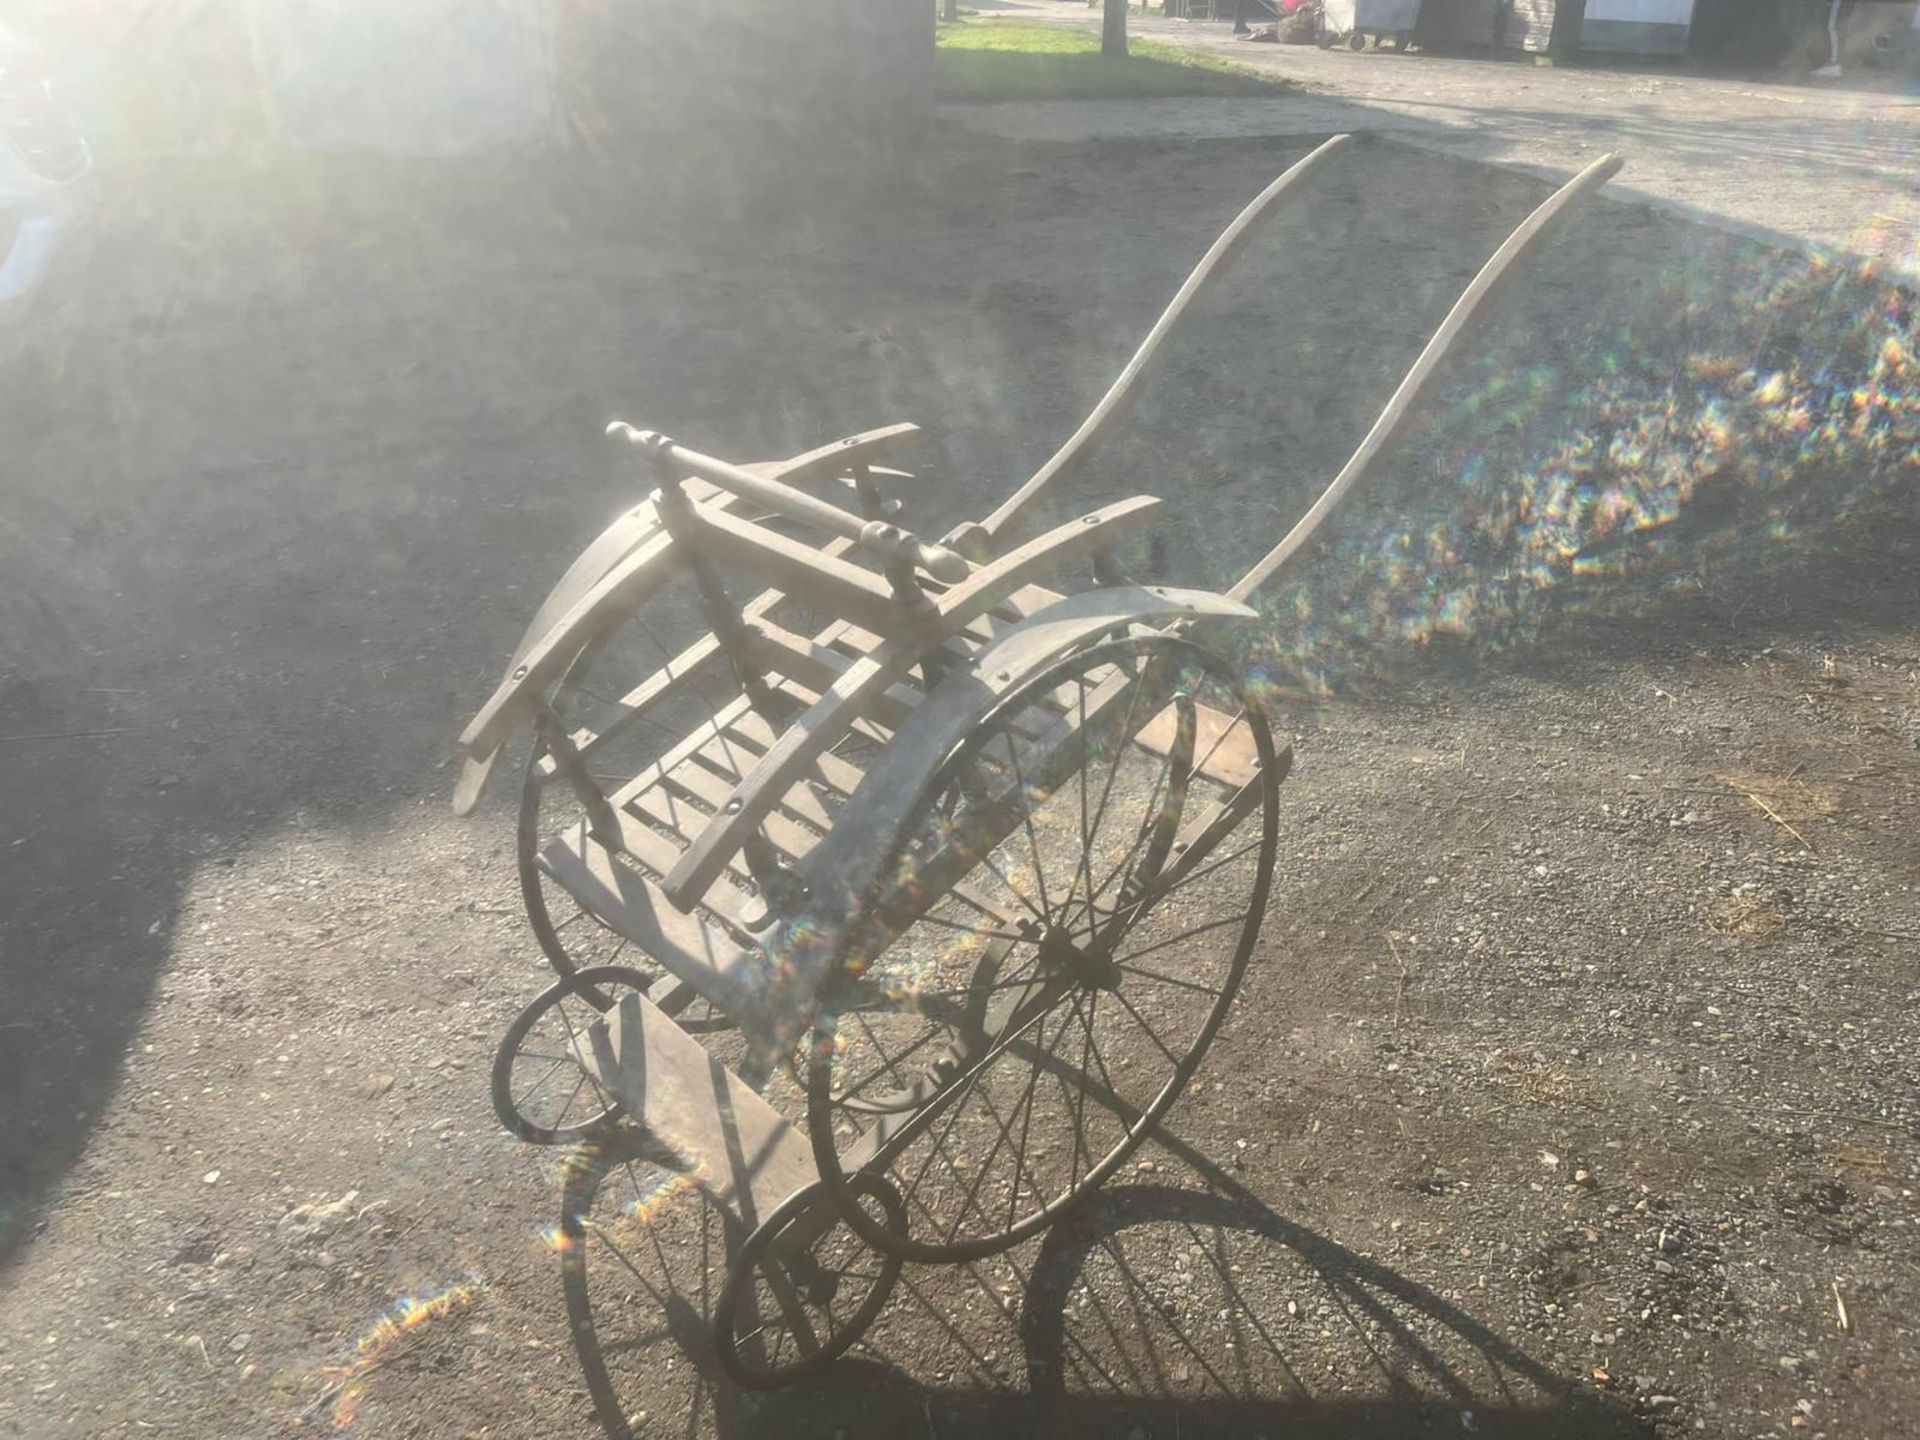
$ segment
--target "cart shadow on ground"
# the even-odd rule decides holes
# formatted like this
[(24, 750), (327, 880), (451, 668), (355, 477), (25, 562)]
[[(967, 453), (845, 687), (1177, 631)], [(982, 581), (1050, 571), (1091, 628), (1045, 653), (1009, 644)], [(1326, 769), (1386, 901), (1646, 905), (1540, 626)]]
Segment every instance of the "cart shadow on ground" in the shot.
[[(814, 1380), (766, 1395), (736, 1390), (718, 1375), (697, 1295), (677, 1292), (629, 1337), (604, 1336), (607, 1360), (669, 1343), (699, 1372), (690, 1424), (731, 1440), (778, 1436), (900, 1437), (1133, 1436), (1559, 1435), (1594, 1439), (1648, 1435), (1648, 1424), (1595, 1386), (1571, 1382), (1475, 1317), (1468, 1301), (1437, 1293), (1373, 1259), (1278, 1213), (1175, 1135), (1163, 1134), (1159, 1174), (1190, 1167), (1176, 1182), (1114, 1185), (1011, 1258), (934, 1271), (909, 1267), (873, 1340)], [(930, 1350), (952, 1368), (929, 1370)]]

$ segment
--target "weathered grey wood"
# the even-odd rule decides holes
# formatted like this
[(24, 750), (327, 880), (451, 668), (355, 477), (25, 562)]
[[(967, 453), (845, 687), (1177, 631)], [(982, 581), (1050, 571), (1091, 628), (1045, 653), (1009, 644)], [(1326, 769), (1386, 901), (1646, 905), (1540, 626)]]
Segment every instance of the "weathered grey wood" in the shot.
[(796, 1191), (818, 1179), (808, 1141), (763, 1099), (643, 996), (628, 991), (612, 1014), (592, 1026), (581, 1045), (582, 1057), (600, 1084), (656, 1139), (677, 1154), (708, 1195), (751, 1230)]
[[(745, 734), (740, 724), (728, 731), (727, 745), (709, 744), (695, 756), (700, 765), (712, 772), (713, 788), (701, 790), (703, 798), (711, 797), (712, 808), (720, 809), (739, 782), (765, 752), (767, 745)], [(780, 799), (780, 809), (793, 817), (824, 832), (832, 827), (833, 816), (810, 786), (803, 784), (794, 787)], [(692, 782), (689, 765), (675, 772), (676, 781)], [(759, 720), (758, 716), (748, 716), (748, 720)]]
[(736, 696), (708, 718), (698, 723), (684, 738), (658, 759), (648, 764), (631, 779), (613, 792), (608, 800), (617, 810), (663, 779), (666, 774), (711, 741), (726, 737), (731, 727), (753, 712), (746, 696)]
[[(572, 732), (573, 742), (584, 760), (621, 735), (652, 709), (682, 693), (695, 677), (714, 665), (723, 655), (717, 636), (707, 634), (687, 647), (619, 699), (619, 714), (598, 732), (581, 726)], [(550, 758), (543, 765), (543, 772), (551, 776), (555, 768)]]
[[(1249, 783), (1259, 772), (1259, 757), (1251, 728), (1242, 717), (1229, 716), (1205, 704), (1195, 704), (1197, 727), (1193, 754), (1198, 762), (1195, 773), (1234, 790)], [(1177, 726), (1174, 707), (1167, 706), (1135, 735), (1134, 742), (1152, 753), (1166, 758), (1170, 754)]]
[(766, 938), (773, 987), (765, 999), (771, 1014), (807, 1005), (827, 966), (843, 959), (842, 944), (878, 868), (890, 854), (932, 774), (953, 748), (1000, 700), (1047, 663), (1102, 632), (1130, 622), (1166, 624), (1198, 616), (1245, 623), (1256, 618), (1254, 611), (1208, 593), (1124, 586), (1070, 597), (1032, 618), (977, 657), (972, 666), (949, 675), (868, 772), (860, 804), (849, 806), (800, 870), (815, 898), (815, 924), (799, 939), (777, 932)]
[(1280, 199), (1300, 186), (1308, 176), (1353, 137), (1338, 134), (1292, 166), (1250, 202), (1202, 257), (1102, 399), (1063, 446), (982, 523), (989, 538), (1000, 541), (1045, 489), (1083, 463), (1130, 406), (1170, 333), (1263, 217)]
[(902, 422), (846, 437), (772, 465), (741, 467), (789, 485), (803, 486), (840, 477), (857, 464), (871, 465), (878, 460), (909, 455), (919, 447), (921, 428), (910, 422)]
[[(812, 851), (823, 831), (831, 826), (831, 819), (803, 787), (799, 787), (766, 819), (764, 832), (778, 850), (790, 859), (797, 859)], [(739, 782), (739, 774), (724, 775), (708, 768), (696, 758), (673, 771), (665, 785), (648, 794), (659, 794), (661, 789), (672, 789), (688, 795), (715, 809), (723, 805)], [(806, 796), (816, 817), (814, 829), (801, 824), (789, 814), (793, 795)], [(682, 818), (694, 820), (691, 830), (675, 825), (676, 833), (688, 836), (706, 823), (707, 815), (687, 816), (683, 810)]]
[(667, 902), (656, 885), (615, 858), (582, 827), (545, 847), (539, 857), (543, 869), (593, 915), (631, 941), (653, 960), (727, 1013), (743, 1020), (758, 1013), (766, 984), (766, 963), (758, 951), (736, 945), (730, 938), (697, 917), (682, 913)]
[[(807, 777), (818, 781), (842, 800), (849, 798), (864, 780), (864, 771), (834, 753), (822, 753), (816, 760)], [(743, 738), (749, 745), (756, 746), (763, 757), (778, 743), (779, 734), (759, 716), (750, 713), (741, 717), (730, 727), (730, 733)]]
[(663, 530), (653, 534), (613, 567), (525, 652), (503, 682), (461, 734), (458, 744), (470, 755), (478, 757), (498, 747), (529, 713), (533, 697), (550, 686), (600, 625), (622, 609), (637, 608), (679, 570), (672, 543)]
[[(645, 823), (646, 816), (630, 808), (613, 812), (622, 854), (660, 876), (669, 872), (684, 848), (684, 840), (678, 841)], [(754, 900), (748, 888), (751, 879), (743, 865), (735, 865), (702, 895), (700, 908), (742, 935), (752, 933), (747, 921)], [(655, 789), (629, 803), (643, 811), (650, 809), (648, 797), (660, 793)]]
[[(762, 621), (748, 643), (755, 661), (766, 669), (787, 676), (817, 693), (826, 690), (858, 661), (830, 644), (823, 644)], [(873, 695), (868, 713), (889, 730), (898, 728), (919, 702), (922, 693), (909, 681), (903, 681)]]
[(774, 586), (788, 596), (884, 635), (899, 635), (912, 629), (913, 613), (895, 597), (890, 585), (879, 575), (761, 525), (737, 517), (714, 505), (695, 505), (692, 510), (700, 523), (697, 548), (719, 563), (735, 566)]
[(1385, 452), (1410, 421), (1415, 405), (1430, 391), (1448, 354), (1511, 276), (1518, 261), (1551, 233), (1581, 196), (1602, 184), (1621, 168), (1623, 161), (1611, 153), (1595, 161), (1542, 204), (1503, 243), (1462, 294), (1421, 353), (1347, 463), (1282, 540), (1228, 591), (1231, 598), (1244, 601), (1281, 574), (1306, 548), (1321, 525), (1351, 490), (1371, 475)]
[(689, 449), (656, 432), (643, 431), (618, 421), (608, 427), (608, 434), (624, 438), (676, 474), (697, 477), (771, 512), (810, 526), (827, 535), (851, 539), (882, 561), (907, 563), (948, 584), (964, 580), (972, 567), (964, 558), (943, 546), (928, 544), (902, 528), (882, 521), (868, 520), (820, 500), (781, 481), (758, 475), (725, 461)]
[[(503, 678), (489, 704), (511, 713), (511, 720), (489, 726), (487, 736), (461, 745), (465, 750), (453, 800), (455, 812), (464, 815), (473, 809), (504, 747), (507, 734), (525, 715), (523, 698), (532, 675), (515, 676), (527, 654), (605, 578), (607, 573), (635, 550), (665, 534), (652, 496), (617, 517), (576, 559), (544, 599), (515, 648)], [(918, 441), (918, 426), (898, 423), (845, 438), (786, 460), (754, 463), (741, 467), (764, 478), (791, 485), (809, 485), (830, 479), (855, 465), (910, 451)], [(737, 497), (695, 477), (685, 482), (688, 498), (724, 509), (736, 503)], [(849, 539), (828, 548), (840, 555), (855, 544)], [(718, 641), (710, 636), (705, 642), (717, 654)], [(510, 697), (499, 693), (511, 685), (518, 693)]]
[(1106, 548), (1153, 519), (1162, 503), (1147, 496), (1115, 503), (1047, 533), (975, 573), (941, 597), (925, 640), (907, 636), (889, 641), (841, 675), (819, 702), (793, 723), (733, 796), (734, 803), (696, 838), (663, 886), (675, 904), (690, 908), (783, 793), (801, 778), (809, 765), (834, 744), (865, 714), (871, 699), (903, 675), (929, 647), (1031, 583), (1035, 575)]

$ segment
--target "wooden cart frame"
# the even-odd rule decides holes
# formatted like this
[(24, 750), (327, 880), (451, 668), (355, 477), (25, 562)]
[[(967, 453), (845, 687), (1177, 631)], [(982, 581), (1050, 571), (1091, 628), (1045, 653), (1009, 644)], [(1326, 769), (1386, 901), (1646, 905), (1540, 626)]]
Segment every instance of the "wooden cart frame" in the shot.
[[(1043, 493), (1085, 462), (1131, 401), (1171, 332), (1255, 226), (1352, 142), (1340, 135), (1305, 157), (1254, 199), (1207, 252), (1099, 404), (1062, 448), (991, 515), (930, 544), (896, 523), (915, 426), (879, 428), (781, 462), (738, 466), (619, 423), (649, 492), (591, 543), (538, 609), (496, 690), (465, 730), (456, 809), (469, 811), (507, 744), (531, 731), (517, 840), (530, 922), (559, 979), (510, 1025), (495, 1057), (494, 1098), (504, 1124), (526, 1140), (626, 1146), (698, 1185), (731, 1222), (737, 1250), (712, 1320), (719, 1363), (743, 1385), (786, 1384), (846, 1350), (877, 1315), (902, 1263), (987, 1256), (1036, 1233), (1097, 1188), (1172, 1106), (1226, 1015), (1257, 939), (1275, 867), (1278, 787), (1291, 760), (1213, 637), (1258, 618), (1247, 602), (1296, 563), (1332, 510), (1372, 472), (1455, 346), (1519, 260), (1620, 163), (1601, 159), (1534, 211), (1466, 289), (1350, 460), (1289, 533), (1226, 595), (1131, 583), (1114, 557), (1162, 508), (1147, 496), (1114, 503), (1033, 536), (1022, 525)], [(645, 672), (609, 660), (623, 637), (677, 585), (706, 628)], [(625, 1426), (599, 1349), (580, 1346), (591, 1389), (610, 1430)], [(589, 956), (580, 936), (613, 936), (645, 957), (644, 970)], [(666, 716), (678, 723), (624, 768), (616, 753)], [(577, 1250), (589, 1222), (571, 1191), (561, 1230)], [(1095, 586), (1069, 594), (1043, 584), (1079, 568)]]

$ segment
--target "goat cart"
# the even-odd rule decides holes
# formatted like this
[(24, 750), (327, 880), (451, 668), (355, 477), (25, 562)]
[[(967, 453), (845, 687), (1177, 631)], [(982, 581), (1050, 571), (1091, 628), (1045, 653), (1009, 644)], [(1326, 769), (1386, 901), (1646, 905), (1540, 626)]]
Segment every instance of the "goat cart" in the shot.
[[(493, 1101), (505, 1126), (531, 1143), (582, 1143), (558, 1232), (578, 1346), (602, 1421), (624, 1434), (606, 1357), (593, 1341), (585, 1267), (621, 1263), (620, 1237), (592, 1214), (594, 1190), (637, 1157), (724, 1215), (731, 1258), (709, 1318), (719, 1363), (738, 1384), (766, 1389), (792, 1382), (844, 1352), (876, 1318), (904, 1261), (961, 1263), (1033, 1237), (1106, 1181), (1177, 1101), (1234, 1003), (1267, 910), (1289, 754), (1221, 645), (1375, 466), (1469, 326), (1521, 258), (1619, 164), (1602, 159), (1546, 201), (1500, 248), (1458, 301), (1345, 467), (1276, 547), (1225, 595), (1131, 582), (1115, 549), (1153, 524), (1162, 500), (1128, 498), (1034, 535), (1021, 526), (1043, 492), (1081, 465), (1140, 388), (1165, 340), (1255, 226), (1351, 143), (1341, 135), (1305, 157), (1254, 199), (1210, 248), (1102, 400), (1062, 448), (991, 515), (929, 543), (899, 523), (915, 426), (894, 424), (779, 462), (736, 465), (620, 423), (646, 493), (591, 543), (541, 605), (492, 696), (465, 730), (456, 808), (467, 813), (506, 746), (531, 732), (518, 809), (517, 856), (529, 923), (558, 978), (508, 1026), (492, 1068)], [(687, 643), (665, 644), (647, 618), (672, 611), (696, 621)]]

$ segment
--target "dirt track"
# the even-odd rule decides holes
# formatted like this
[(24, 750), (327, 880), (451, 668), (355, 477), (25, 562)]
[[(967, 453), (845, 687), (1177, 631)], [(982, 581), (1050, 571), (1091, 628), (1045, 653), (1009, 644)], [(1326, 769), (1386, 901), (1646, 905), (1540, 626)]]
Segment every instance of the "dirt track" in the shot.
[[(675, 1434), (1776, 1434), (1897, 1436), (1918, 1412), (1920, 901), (1920, 655), (1910, 312), (1874, 283), (1629, 207), (1605, 206), (1549, 256), (1409, 443), (1393, 484), (1342, 527), (1304, 590), (1277, 598), (1262, 672), (1322, 697), (1283, 716), (1300, 738), (1283, 811), (1282, 884), (1243, 1004), (1159, 1149), (1081, 1221), (999, 1263), (909, 1274), (899, 1301), (835, 1384), (765, 1401), (716, 1387), (642, 1305), (610, 1308), (644, 1338), (620, 1362), (644, 1428)], [(258, 177), (243, 209), (222, 177), (181, 173), (120, 194), (87, 279), (10, 358), (1, 685), (7, 1262), (0, 1285), (0, 1435), (257, 1435), (349, 1417), (365, 1435), (592, 1434), (544, 1230), (557, 1218), (560, 1160), (497, 1133), (483, 1087), (493, 1038), (544, 975), (516, 910), (504, 800), (469, 824), (445, 814), (448, 746), (551, 576), (631, 489), (593, 437), (617, 413), (748, 458), (908, 416), (930, 429), (928, 531), (997, 501), (1091, 402), (1201, 245), (1301, 145), (1242, 143), (1017, 147), (962, 141), (940, 153), (904, 206), (695, 238), (610, 200), (307, 172)], [(1158, 563), (1186, 583), (1230, 581), (1335, 466), (1462, 282), (1542, 186), (1385, 146), (1276, 228), (1074, 504), (1139, 489), (1186, 499)], [(389, 1341), (374, 1326), (400, 1296), (440, 1300)]]
[[(1236, 41), (1228, 21), (1171, 21), (1134, 12), (1130, 33), (1233, 60), (1290, 84), (1274, 99), (1132, 99), (948, 107), (954, 122), (1013, 139), (1296, 137), (1348, 130), (1386, 135), (1445, 154), (1553, 174), (1575, 169), (1605, 150), (1619, 151), (1629, 161), (1617, 191), (1669, 205), (1688, 216), (1769, 238), (1827, 246), (1910, 271), (1916, 270), (1914, 168), (1920, 148), (1920, 111), (1899, 68), (1853, 66), (1843, 82), (1819, 82), (1788, 72), (1754, 74), (1702, 69), (1682, 61), (1592, 57), (1574, 66), (1540, 67), (1525, 57), (1333, 50)], [(981, 15), (1097, 27), (1097, 14), (1059, 0), (987, 0)]]

